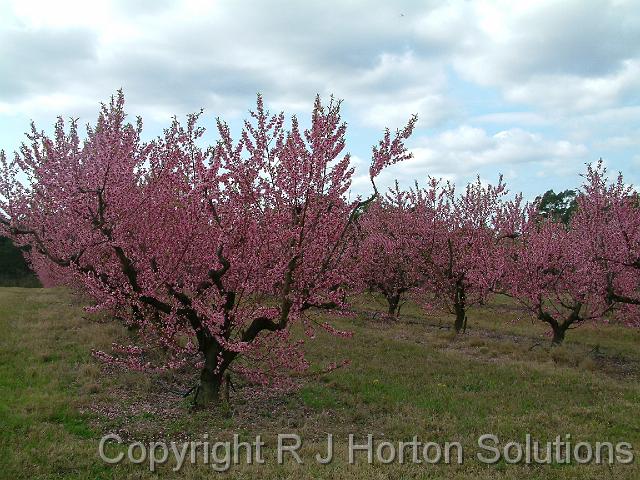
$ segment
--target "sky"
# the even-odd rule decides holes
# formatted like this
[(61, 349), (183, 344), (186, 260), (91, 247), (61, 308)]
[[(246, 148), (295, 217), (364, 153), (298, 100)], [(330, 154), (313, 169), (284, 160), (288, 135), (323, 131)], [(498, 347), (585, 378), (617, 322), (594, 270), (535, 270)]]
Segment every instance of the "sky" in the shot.
[(315, 95), (343, 99), (343, 118), (348, 122), (347, 147), (357, 165), (353, 193), (368, 193), (367, 172), (371, 149), (386, 128), (402, 128), (413, 113), (419, 114), (418, 126), (408, 144), (415, 158), (385, 170), (377, 183), (384, 188), (397, 180), (405, 187), (434, 175), (463, 184), (477, 177), (493, 184), (502, 173), (510, 190), (532, 198), (550, 188), (558, 191), (579, 186), (586, 164), (602, 158), (611, 172), (621, 171), (628, 183), (640, 184), (640, 3), (636, 0), (474, 1), (272, 0), (114, 0), (109, 2), (78, 0), (0, 0), (0, 147), (10, 152), (20, 145), (32, 119), (40, 129), (50, 131), (57, 116), (80, 118), (81, 123), (94, 122), (100, 105), (120, 88), (124, 89), (129, 117), (143, 116), (147, 138), (159, 135), (172, 119), (203, 109), (207, 140), (215, 143), (215, 117), (225, 119), (237, 130), (260, 91), (269, 109), (298, 115), (304, 126), (310, 115)]

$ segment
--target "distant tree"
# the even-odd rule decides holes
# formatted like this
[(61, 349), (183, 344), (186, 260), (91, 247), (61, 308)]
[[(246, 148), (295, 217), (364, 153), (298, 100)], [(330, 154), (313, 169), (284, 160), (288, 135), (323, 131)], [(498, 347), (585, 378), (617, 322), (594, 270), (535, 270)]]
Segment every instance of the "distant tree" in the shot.
[(531, 316), (551, 326), (552, 340), (554, 344), (561, 344), (564, 340), (567, 331), (589, 321), (596, 322), (606, 321), (606, 315), (610, 308), (599, 293), (603, 288), (603, 281), (596, 276), (596, 264), (591, 259), (588, 251), (580, 243), (586, 232), (582, 227), (572, 223), (570, 228), (557, 220), (542, 216), (538, 213), (535, 204), (529, 206), (526, 218), (520, 230), (521, 234), (511, 243), (511, 251), (504, 257), (507, 262), (503, 283), (508, 293), (522, 304)]
[(359, 280), (362, 284), (363, 289), (383, 294), (388, 304), (387, 314), (389, 318), (397, 317), (404, 302), (410, 293), (423, 282), (420, 263), (421, 253), (432, 243), (422, 228), (422, 217), (426, 212), (419, 210), (414, 191), (401, 191), (396, 181), (395, 189), (391, 189), (383, 196), (370, 205), (360, 219), (362, 236), (359, 249)]
[(0, 284), (5, 286), (16, 285), (23, 285), (26, 278), (30, 281), (26, 282), (36, 284), (35, 278), (20, 249), (15, 246), (8, 237), (0, 236)]
[(605, 323), (615, 318), (630, 326), (640, 326), (640, 211), (637, 194), (632, 187), (625, 184), (621, 174), (612, 180), (608, 179), (606, 169), (601, 161), (594, 165), (588, 165), (584, 183), (575, 196), (572, 216), (566, 224), (559, 218), (538, 210), (540, 203), (532, 205), (522, 228), (522, 233), (512, 245), (512, 252), (506, 256), (509, 262), (505, 284), (512, 295), (525, 305), (533, 316), (550, 325), (553, 332), (553, 343), (562, 343), (567, 331), (587, 322)]
[(552, 189), (547, 191), (541, 196), (536, 197), (535, 201), (538, 207), (538, 214), (544, 217), (567, 224), (568, 224), (576, 210), (577, 206), (576, 197), (578, 192), (569, 189), (556, 193)]
[(428, 213), (422, 217), (423, 237), (432, 239), (426, 251), (421, 252), (420, 263), (424, 262), (422, 292), (429, 298), (455, 315), (454, 327), (457, 333), (466, 329), (467, 309), (472, 305), (484, 303), (488, 295), (496, 290), (504, 274), (501, 239), (515, 235), (513, 217), (519, 217), (521, 195), (511, 202), (506, 200), (507, 191), (501, 176), (497, 185), (483, 185), (479, 177), (474, 183), (469, 183), (461, 193), (457, 193), (453, 184), (449, 183), (443, 185), (431, 178), (428, 186), (420, 192), (418, 204), (425, 203), (421, 209)]

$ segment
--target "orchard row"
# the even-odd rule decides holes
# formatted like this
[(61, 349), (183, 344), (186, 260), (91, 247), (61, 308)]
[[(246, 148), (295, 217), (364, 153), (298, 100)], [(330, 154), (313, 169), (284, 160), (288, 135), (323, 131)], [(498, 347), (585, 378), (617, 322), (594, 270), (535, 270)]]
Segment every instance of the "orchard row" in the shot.
[[(577, 201), (577, 208), (568, 224), (554, 220), (518, 196), (510, 198), (501, 179), (494, 187), (477, 181), (458, 193), (452, 185), (425, 176), (425, 185), (379, 192), (375, 180), (384, 168), (412, 157), (405, 146), (418, 118), (393, 134), (389, 130), (372, 150), (370, 197), (348, 200), (354, 171), (349, 155), (344, 153), (346, 124), (340, 118), (340, 102), (316, 99), (309, 129), (302, 129), (294, 116), (285, 128), (285, 115), (266, 112), (261, 97), (237, 140), (226, 123), (217, 120), (219, 140), (211, 147), (202, 147), (204, 129), (198, 126), (199, 114), (190, 115), (184, 125), (174, 120), (159, 139), (142, 141), (142, 120), (127, 124), (122, 92), (102, 107), (96, 125), (87, 127), (86, 138), (79, 137), (77, 121), (58, 121), (52, 138), (32, 127), (28, 142), (12, 157), (0, 156), (0, 233), (26, 249), (29, 261), (45, 285), (65, 284), (94, 298), (93, 310), (103, 309), (138, 332), (139, 345), (114, 345), (114, 353), (96, 352), (103, 359), (137, 369), (191, 367), (200, 369), (200, 383), (194, 402), (201, 407), (218, 401), (230, 364), (236, 373), (263, 384), (286, 381), (288, 373), (308, 368), (300, 343), (290, 337), (290, 326), (300, 323), (311, 338), (318, 327), (338, 336), (347, 335), (326, 322), (322, 311), (350, 312), (348, 297), (366, 290), (380, 291), (389, 302), (388, 315), (397, 315), (400, 304), (409, 297), (428, 308), (445, 307), (455, 314), (457, 330), (465, 327), (468, 307), (497, 292), (509, 295), (526, 307), (533, 317), (549, 325), (555, 342), (561, 342), (567, 330), (587, 321), (620, 321), (637, 327), (640, 277), (640, 213), (636, 192), (625, 186), (621, 177), (610, 182), (601, 163), (588, 168)], [(165, 365), (152, 365), (146, 350), (159, 345), (166, 354)]]

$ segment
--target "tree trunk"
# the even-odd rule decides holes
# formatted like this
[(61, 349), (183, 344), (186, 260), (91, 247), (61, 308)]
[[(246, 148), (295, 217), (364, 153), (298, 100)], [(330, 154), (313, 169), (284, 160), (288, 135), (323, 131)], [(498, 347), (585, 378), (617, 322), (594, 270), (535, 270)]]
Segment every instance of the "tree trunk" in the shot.
[(457, 282), (456, 286), (456, 290), (454, 302), (454, 312), (456, 316), (454, 326), (456, 333), (466, 330), (466, 303), (464, 287), (461, 282)]
[(388, 308), (388, 315), (391, 317), (395, 317), (397, 316), (399, 312), (400, 294), (395, 293), (397, 294), (387, 295), (387, 299), (389, 307)]
[(200, 409), (206, 408), (220, 404), (224, 400), (221, 396), (225, 371), (228, 365), (224, 360), (220, 366), (218, 366), (220, 349), (218, 344), (212, 340), (207, 340), (202, 348), (205, 360), (203, 369), (201, 370), (200, 381), (194, 400), (194, 407)]
[(582, 303), (576, 303), (571, 309), (570, 314), (560, 322), (550, 314), (543, 311), (540, 306), (539, 309), (538, 318), (551, 326), (553, 334), (552, 343), (554, 345), (559, 345), (563, 343), (567, 330), (575, 323), (581, 322), (580, 312), (582, 308)]
[(200, 385), (198, 386), (194, 400), (194, 406), (199, 409), (202, 409), (219, 404), (221, 401), (221, 394), (220, 396), (222, 380), (218, 375), (212, 375), (204, 369), (201, 373)]
[(459, 307), (461, 306), (455, 305), (455, 312), (456, 316), (454, 326), (456, 333), (459, 333), (466, 329), (466, 314), (464, 306)]
[(552, 343), (555, 345), (559, 345), (562, 344), (565, 338), (565, 335), (569, 325), (565, 323), (559, 324), (561, 323), (554, 323), (556, 324), (551, 324), (553, 333)]

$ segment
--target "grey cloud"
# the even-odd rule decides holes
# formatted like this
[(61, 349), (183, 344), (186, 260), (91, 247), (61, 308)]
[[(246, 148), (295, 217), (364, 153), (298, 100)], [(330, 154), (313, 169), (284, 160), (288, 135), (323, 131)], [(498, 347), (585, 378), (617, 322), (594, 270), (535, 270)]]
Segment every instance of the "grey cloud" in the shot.
[(514, 23), (513, 30), (516, 35), (515, 41), (509, 45), (509, 53), (504, 60), (512, 66), (514, 75), (520, 78), (538, 73), (555, 74), (567, 74), (593, 77), (615, 72), (621, 67), (621, 62), (627, 59), (636, 57), (640, 52), (640, 15), (637, 9), (623, 6), (615, 6), (606, 1), (591, 1), (588, 5), (583, 1), (573, 1), (553, 2), (545, 8), (535, 10), (529, 15), (524, 15)]
[[(77, 33), (69, 32), (59, 41), (60, 47), (53, 55), (36, 42), (24, 43), (29, 54), (48, 58), (32, 62), (40, 67), (42, 75), (17, 75), (5, 89), (13, 95), (5, 95), (4, 100), (19, 101), (36, 93), (69, 92), (68, 85), (75, 83), (80, 71), (83, 85), (97, 85), (101, 93), (111, 84), (111, 91), (121, 86), (139, 103), (162, 104), (168, 109), (177, 108), (182, 111), (209, 106), (213, 99), (226, 98), (226, 103), (262, 92), (277, 103), (309, 102), (309, 95), (334, 93), (347, 99), (368, 118), (380, 117), (366, 111), (373, 97), (380, 102), (379, 109), (399, 101), (409, 104), (446, 105), (442, 68), (429, 61), (441, 54), (437, 44), (420, 39), (412, 26), (429, 5), (407, 1), (373, 6), (367, 2), (347, 2), (328, 7), (326, 2), (237, 2), (215, 3), (215, 12), (198, 16), (181, 16), (181, 7), (176, 2), (164, 1), (144, 15), (134, 3), (119, 1), (115, 19), (125, 25), (140, 27), (140, 34), (131, 40), (115, 37), (101, 43), (100, 57), (95, 56), (96, 38), (76, 38)], [(412, 65), (379, 70), (384, 56), (400, 57), (413, 53)], [(45, 87), (42, 82), (31, 85), (28, 77), (39, 77), (49, 82)], [(55, 69), (46, 61), (53, 58), (59, 67)], [(442, 118), (440, 111), (431, 118)]]
[(115, 65), (109, 67), (110, 76), (123, 79), (123, 86), (128, 94), (140, 101), (156, 102), (191, 110), (207, 106), (202, 102), (212, 95), (227, 95), (234, 98), (250, 97), (273, 83), (265, 72), (228, 64), (221, 64), (214, 61), (206, 61), (180, 66), (171, 63), (170, 59), (164, 56), (134, 54), (123, 58)]
[[(512, 11), (506, 9), (506, 4), (502, 4), (504, 17), (494, 28), (475, 29), (473, 46), (460, 49), (455, 56), (454, 65), (463, 76), (479, 83), (499, 87), (508, 101), (533, 105), (544, 110), (584, 112), (639, 99), (632, 93), (639, 83), (633, 80), (635, 65), (640, 59), (640, 11), (635, 2), (591, 1), (569, 0), (564, 2), (514, 3)], [(491, 21), (493, 14), (477, 10), (468, 14), (472, 23)]]
[(621, 79), (614, 78), (629, 58), (638, 58), (640, 43), (639, 13), (632, 1), (614, 8), (607, 2), (555, 2), (514, 13), (504, 6), (506, 41), (480, 25), (481, 2), (417, 2), (408, 0), (390, 3), (355, 1), (331, 4), (319, 1), (215, 2), (202, 14), (185, 11), (185, 3), (168, 0), (138, 3), (118, 0), (112, 18), (106, 19), (115, 26), (118, 34), (96, 24), (93, 30), (8, 30), (0, 33), (0, 65), (7, 74), (0, 79), (0, 102), (21, 105), (41, 95), (56, 94), (79, 95), (95, 103), (121, 86), (135, 106), (178, 115), (202, 107), (225, 117), (229, 110), (248, 107), (259, 90), (273, 105), (308, 105), (314, 93), (333, 94), (346, 99), (350, 108), (366, 125), (396, 127), (415, 111), (421, 114), (420, 127), (443, 127), (462, 110), (451, 96), (447, 85), (452, 63), (465, 78), (499, 87), (506, 99), (542, 111), (561, 108), (588, 111), (633, 100), (635, 71), (631, 67)]
[(84, 81), (83, 77), (91, 77), (96, 55), (96, 35), (90, 31), (82, 29), (62, 30), (39, 29), (35, 30), (19, 29), (0, 30), (0, 70), (5, 73), (0, 77), (0, 101), (13, 101), (34, 93), (51, 92), (70, 84)]

